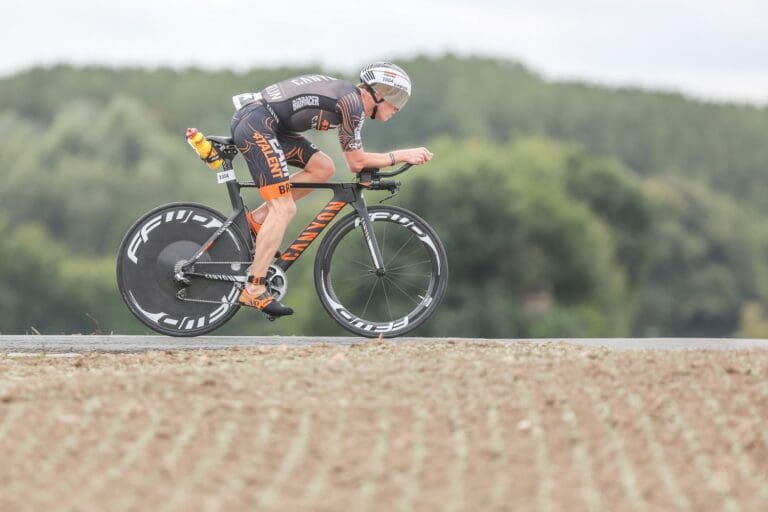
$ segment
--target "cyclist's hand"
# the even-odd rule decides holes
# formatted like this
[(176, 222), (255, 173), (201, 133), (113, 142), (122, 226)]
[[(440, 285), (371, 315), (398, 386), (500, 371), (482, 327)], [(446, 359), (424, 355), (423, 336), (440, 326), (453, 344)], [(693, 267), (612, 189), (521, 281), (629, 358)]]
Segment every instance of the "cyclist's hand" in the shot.
[(427, 162), (431, 160), (434, 154), (424, 147), (414, 148), (402, 150), (400, 152), (402, 157), (405, 161), (407, 163), (415, 165), (419, 165)]

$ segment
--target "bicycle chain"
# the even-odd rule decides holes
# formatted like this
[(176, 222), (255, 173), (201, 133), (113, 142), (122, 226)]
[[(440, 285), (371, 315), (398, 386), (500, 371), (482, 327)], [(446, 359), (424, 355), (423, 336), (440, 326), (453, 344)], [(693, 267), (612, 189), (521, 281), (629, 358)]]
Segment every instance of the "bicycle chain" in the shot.
[[(198, 303), (213, 304), (225, 304), (231, 306), (236, 306), (240, 305), (239, 303), (216, 301), (212, 300), (201, 299), (197, 299), (186, 297), (187, 288), (182, 288), (177, 292), (176, 297), (180, 300), (188, 302)], [(237, 286), (239, 290), (243, 289), (242, 285), (238, 283), (234, 284)]]
[(217, 264), (238, 265), (242, 265), (249, 266), (253, 263), (251, 262), (247, 262), (227, 261), (205, 262), (201, 262), (197, 261), (193, 266), (193, 267), (199, 265), (213, 265)]
[[(224, 304), (230, 306), (241, 306), (240, 302), (226, 302), (202, 299), (197, 299), (186, 297), (187, 288), (183, 287), (176, 294), (177, 299), (187, 302), (210, 304), (218, 304), (216, 305)], [(218, 264), (239, 265), (245, 265), (247, 269), (251, 262), (233, 262), (197, 262), (192, 266), (201, 265), (214, 265)], [(234, 282), (233, 283), (241, 292), (244, 288), (246, 283)], [(263, 312), (262, 312), (270, 322), (276, 320), (276, 317)], [(272, 295), (272, 289), (271, 291), (268, 286), (267, 291)]]
[[(182, 288), (176, 295), (178, 299), (183, 301), (196, 303), (217, 304), (225, 304), (231, 306), (242, 306), (239, 302), (235, 303), (229, 302), (223, 302), (210, 300), (200, 299), (195, 299), (189, 298), (184, 296), (186, 292), (186, 288)], [(268, 314), (262, 311), (262, 312), (270, 322), (275, 321), (277, 317)], [(242, 287), (240, 284), (236, 284), (241, 291)]]
[[(197, 299), (186, 297), (187, 288), (183, 287), (177, 292), (176, 297), (180, 300), (187, 302), (211, 304), (225, 304), (231, 306), (239, 305), (239, 303), (226, 302), (202, 299)], [(201, 262), (197, 261), (192, 267), (200, 265), (244, 265), (246, 268), (252, 263), (248, 262), (227, 261), (205, 262)], [(241, 291), (244, 287), (244, 283), (234, 282), (232, 283)]]

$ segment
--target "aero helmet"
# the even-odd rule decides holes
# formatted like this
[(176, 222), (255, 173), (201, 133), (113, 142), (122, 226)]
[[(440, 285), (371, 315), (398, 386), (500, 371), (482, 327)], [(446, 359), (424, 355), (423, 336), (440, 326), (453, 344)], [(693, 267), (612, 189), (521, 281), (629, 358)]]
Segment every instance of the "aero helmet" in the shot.
[(384, 100), (394, 105), (399, 109), (402, 109), (409, 99), (411, 92), (411, 80), (405, 71), (397, 65), (387, 62), (376, 62), (365, 67), (360, 73), (360, 81), (364, 85), (378, 93), (382, 96)]

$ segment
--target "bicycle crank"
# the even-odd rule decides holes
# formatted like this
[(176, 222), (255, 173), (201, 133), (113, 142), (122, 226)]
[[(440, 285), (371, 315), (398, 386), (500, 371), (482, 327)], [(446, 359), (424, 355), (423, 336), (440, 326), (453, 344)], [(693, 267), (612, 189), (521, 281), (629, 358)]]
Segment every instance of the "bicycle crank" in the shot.
[[(233, 262), (199, 262), (185, 272), (179, 270), (184, 263), (183, 261), (176, 264), (174, 271), (174, 280), (185, 288), (191, 286), (190, 277), (198, 277), (204, 279), (219, 281), (229, 281), (237, 284), (242, 288), (246, 282), (246, 278), (250, 273), (250, 266), (247, 267), (245, 275), (233, 274), (216, 274), (196, 271), (196, 267), (206, 265), (214, 265), (229, 264)], [(278, 301), (284, 297), (287, 291), (287, 278), (284, 271), (279, 267), (273, 264), (268, 269), (267, 274), (264, 280), (268, 292)]]
[[(250, 272), (250, 265), (246, 270), (246, 275), (227, 275), (196, 272), (194, 267), (183, 273), (179, 271), (184, 262), (180, 262), (175, 267), (174, 279), (182, 286), (176, 294), (177, 299), (187, 302), (211, 304), (225, 304), (231, 306), (240, 306), (240, 302), (229, 302), (222, 300), (215, 300), (187, 297), (188, 288), (191, 284), (189, 277), (199, 277), (204, 279), (232, 281), (241, 292), (245, 285), (246, 277)], [(265, 283), (268, 293), (279, 301), (284, 297), (287, 291), (287, 277), (282, 269), (273, 264), (268, 269)], [(194, 266), (215, 265), (227, 264), (231, 266), (240, 262), (198, 262)], [(263, 312), (268, 321), (275, 321), (276, 317)]]

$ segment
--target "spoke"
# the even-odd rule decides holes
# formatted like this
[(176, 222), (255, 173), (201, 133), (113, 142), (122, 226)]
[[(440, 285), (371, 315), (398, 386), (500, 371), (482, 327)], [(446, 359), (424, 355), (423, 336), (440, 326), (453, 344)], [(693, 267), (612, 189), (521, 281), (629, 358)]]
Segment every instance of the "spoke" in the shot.
[(380, 280), (376, 280), (370, 292), (366, 303), (363, 311), (360, 317), (363, 319), (366, 312), (372, 297), (373, 293), (377, 286)]
[(405, 246), (415, 237), (412, 233), (411, 235), (395, 253), (392, 258), (391, 261), (395, 261), (397, 257)]
[(429, 288), (429, 282), (425, 283), (414, 283), (408, 280), (397, 280), (390, 277), (390, 281), (393, 283), (399, 283), (401, 288), (404, 289), (411, 288), (417, 295), (425, 293)]
[(393, 282), (399, 283), (404, 288), (410, 288), (419, 291), (424, 290), (429, 288), (429, 285), (432, 281), (430, 277), (414, 277), (402, 275), (393, 275), (388, 273), (387, 276)]
[(375, 275), (375, 269), (369, 269), (351, 268), (340, 263), (338, 265), (334, 265), (329, 269), (329, 273), (333, 276), (337, 276), (341, 278), (361, 278), (370, 275)]
[(371, 277), (376, 278), (377, 276), (371, 273), (366, 273), (361, 276), (355, 275), (336, 275), (339, 273), (333, 273), (329, 277), (333, 287), (336, 292), (338, 297), (342, 298), (342, 303), (345, 299), (354, 298), (362, 288), (371, 282), (369, 278)]
[(369, 270), (373, 270), (373, 267), (369, 264), (353, 259), (349, 257), (345, 257), (347, 258), (341, 258), (340, 264), (348, 263), (352, 263), (359, 266)]
[(337, 274), (343, 277), (362, 277), (372, 275), (376, 275), (374, 269), (358, 270), (360, 269), (355, 270), (342, 267), (339, 267), (335, 269), (331, 269), (331, 273), (335, 275)]
[(424, 260), (392, 268), (388, 268), (387, 271), (389, 272), (399, 270), (405, 268), (411, 267), (425, 263), (431, 263), (431, 260), (427, 259), (429, 260)]
[[(422, 244), (418, 244), (416, 248), (408, 252), (399, 255), (400, 258), (405, 259), (406, 259), (412, 255), (419, 253), (425, 252), (425, 250)], [(392, 258), (391, 263), (395, 262), (397, 258)]]
[(387, 274), (396, 275), (394, 276), (403, 277), (418, 277), (431, 278), (432, 274), (407, 273), (397, 272), (387, 271)]
[(374, 270), (374, 268), (371, 263), (355, 259), (355, 256), (359, 256), (358, 251), (355, 251), (353, 246), (357, 243), (352, 239), (356, 237), (362, 245), (362, 254), (368, 255), (369, 253), (365, 240), (361, 232), (354, 230), (344, 237), (343, 242), (336, 246), (334, 253), (339, 255), (338, 261), (337, 263), (341, 265), (348, 263), (370, 270)]
[(384, 222), (383, 229), (383, 234), (382, 241), (380, 245), (380, 249), (383, 261), (387, 261), (384, 255), (384, 249), (386, 246), (386, 238), (388, 222)]
[(414, 300), (412, 296), (408, 293), (401, 287), (396, 283), (393, 280), (389, 279), (385, 276), (385, 279), (396, 288), (404, 295), (410, 300), (416, 304), (416, 305), (420, 305), (422, 301), (418, 301)]
[(330, 277), (334, 283), (338, 284), (350, 282), (358, 282), (362, 279), (369, 277), (376, 277), (376, 275), (372, 273), (368, 272), (356, 274), (346, 274), (338, 275), (334, 274)]
[(346, 272), (350, 272), (363, 274), (366, 273), (375, 272), (374, 268), (363, 264), (357, 261), (352, 260), (348, 258), (344, 258), (346, 259), (333, 260), (331, 264), (332, 268), (342, 269)]
[(392, 312), (386, 289), (386, 280), (385, 280), (383, 281), (382, 282), (382, 286), (384, 291), (386, 304), (387, 304), (387, 308), (389, 312), (390, 317), (390, 321), (394, 321), (394, 316)]

